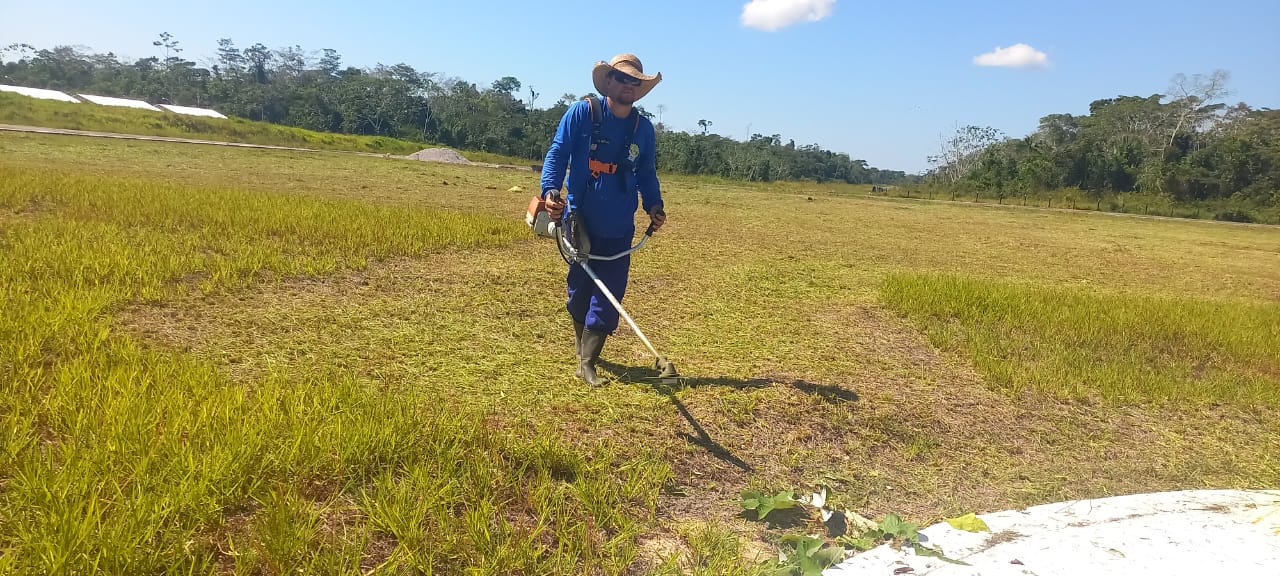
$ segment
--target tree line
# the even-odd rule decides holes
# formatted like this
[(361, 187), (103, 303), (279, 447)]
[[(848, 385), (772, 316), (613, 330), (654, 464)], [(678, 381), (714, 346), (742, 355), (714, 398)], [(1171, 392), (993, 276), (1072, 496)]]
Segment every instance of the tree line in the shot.
[(991, 127), (965, 126), (941, 142), (939, 153), (931, 158), (927, 181), (957, 190), (979, 190), (998, 197), (1033, 195), (1069, 187), (1096, 198), (1139, 193), (1171, 204), (1226, 200), (1244, 206), (1280, 206), (1280, 110), (1256, 109), (1242, 102), (1227, 106), (1229, 72), (1219, 70), (1207, 75), (1175, 75), (1167, 92), (1143, 96), (1121, 96), (1092, 101), (1086, 115), (1052, 114), (1040, 118), (1038, 129), (1024, 138), (1008, 138)]
[[(154, 103), (214, 108), (227, 115), (327, 132), (387, 136), (525, 158), (540, 161), (566, 109), (580, 96), (567, 92), (547, 107), (537, 108), (540, 92), (508, 75), (485, 87), (454, 77), (418, 70), (406, 64), (347, 67), (336, 50), (307, 51), (298, 46), (271, 49), (260, 43), (241, 48), (230, 39), (219, 39), (217, 54), (202, 64), (186, 59), (179, 41), (165, 32), (154, 42), (158, 55), (129, 61), (112, 53), (101, 54), (70, 46), (41, 49), (19, 43), (0, 49), (0, 83), (141, 99)], [(706, 133), (711, 121), (702, 119), (700, 135), (669, 129), (657, 120), (659, 170), (755, 181), (802, 180), (890, 184), (914, 179), (902, 171), (879, 170), (858, 159), (813, 145), (784, 144), (780, 135), (754, 135), (746, 142)], [(655, 115), (639, 106), (641, 112), (653, 120)]]

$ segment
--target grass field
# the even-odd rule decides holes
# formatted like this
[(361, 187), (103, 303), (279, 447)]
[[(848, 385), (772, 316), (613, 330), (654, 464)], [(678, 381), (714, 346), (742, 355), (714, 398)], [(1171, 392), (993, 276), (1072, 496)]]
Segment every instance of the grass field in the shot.
[[(8, 92), (0, 92), (0, 124), (6, 124), (141, 135), (173, 137), (326, 150), (405, 155), (440, 145), (380, 136), (367, 136), (319, 132), (282, 125), (236, 118), (223, 119), (83, 103), (72, 103), (37, 99)], [(471, 161), (486, 163), (528, 165), (531, 161), (482, 151), (459, 151)]]
[(1154, 193), (1128, 192), (1095, 194), (1076, 188), (1062, 188), (1021, 195), (1001, 195), (991, 191), (934, 188), (926, 184), (892, 187), (876, 194), (888, 198), (980, 203), (998, 206), (1024, 206), (1064, 210), (1074, 210), (1193, 219), (1198, 219), (1280, 225), (1280, 204), (1237, 196), (1228, 198), (1171, 202), (1169, 198)]
[(604, 349), (611, 386), (591, 391), (573, 378), (572, 330), (562, 308), (564, 266), (550, 243), (530, 237), (521, 220), (528, 195), (505, 192), (513, 185), (535, 188), (537, 174), (356, 156), (0, 133), (0, 440), (0, 573), (102, 573), (755, 574), (786, 528), (744, 520), (738, 492), (830, 485), (837, 505), (873, 518), (893, 511), (915, 522), (1063, 500), (1178, 488), (1280, 488), (1280, 234), (1274, 228), (849, 197), (852, 187), (738, 185), (699, 179), (664, 178), (669, 225), (635, 258), (625, 304), (653, 342), (691, 379), (684, 388), (649, 385), (646, 350), (623, 328)]

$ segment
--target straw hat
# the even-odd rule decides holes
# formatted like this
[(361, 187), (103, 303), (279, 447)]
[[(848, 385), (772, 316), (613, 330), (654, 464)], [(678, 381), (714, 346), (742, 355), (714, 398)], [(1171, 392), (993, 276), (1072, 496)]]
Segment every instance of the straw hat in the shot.
[(593, 81), (598, 94), (603, 96), (608, 94), (606, 89), (609, 71), (617, 71), (640, 80), (641, 84), (636, 87), (636, 101), (640, 100), (662, 80), (661, 72), (654, 75), (647, 75), (643, 73), (643, 67), (640, 60), (635, 54), (623, 53), (614, 56), (610, 62), (599, 61), (594, 66), (592, 71)]

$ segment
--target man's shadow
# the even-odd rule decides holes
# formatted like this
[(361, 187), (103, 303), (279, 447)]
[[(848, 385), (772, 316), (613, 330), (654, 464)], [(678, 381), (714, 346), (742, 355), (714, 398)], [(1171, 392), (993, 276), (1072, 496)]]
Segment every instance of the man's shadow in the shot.
[[(683, 389), (706, 386), (722, 386), (738, 389), (752, 389), (787, 384), (766, 378), (741, 379), (722, 377), (707, 378), (691, 377), (682, 377), (680, 383), (665, 383), (657, 380), (659, 373), (657, 369), (622, 365), (601, 359), (597, 364), (616, 376), (620, 382), (644, 384), (668, 398), (697, 434), (696, 436), (680, 431), (680, 436), (692, 443), (702, 447), (721, 460), (747, 472), (754, 472), (754, 467), (736, 456), (729, 450), (712, 438), (676, 396), (676, 392)], [(858, 400), (858, 393), (836, 386), (812, 383), (802, 380), (795, 380), (789, 384), (800, 391), (815, 395), (830, 403), (844, 403)]]

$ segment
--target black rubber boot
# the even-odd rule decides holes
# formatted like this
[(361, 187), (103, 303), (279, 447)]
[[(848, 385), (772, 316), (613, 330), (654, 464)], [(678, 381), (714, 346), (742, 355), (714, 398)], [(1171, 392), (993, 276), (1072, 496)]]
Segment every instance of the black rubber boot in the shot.
[(585, 328), (584, 324), (574, 321), (575, 335), (575, 353), (580, 355), (580, 346), (582, 334)]
[(590, 386), (597, 387), (603, 385), (604, 381), (598, 375), (595, 368), (604, 345), (607, 335), (589, 330), (584, 330), (579, 339), (579, 366), (576, 375), (586, 381)]

